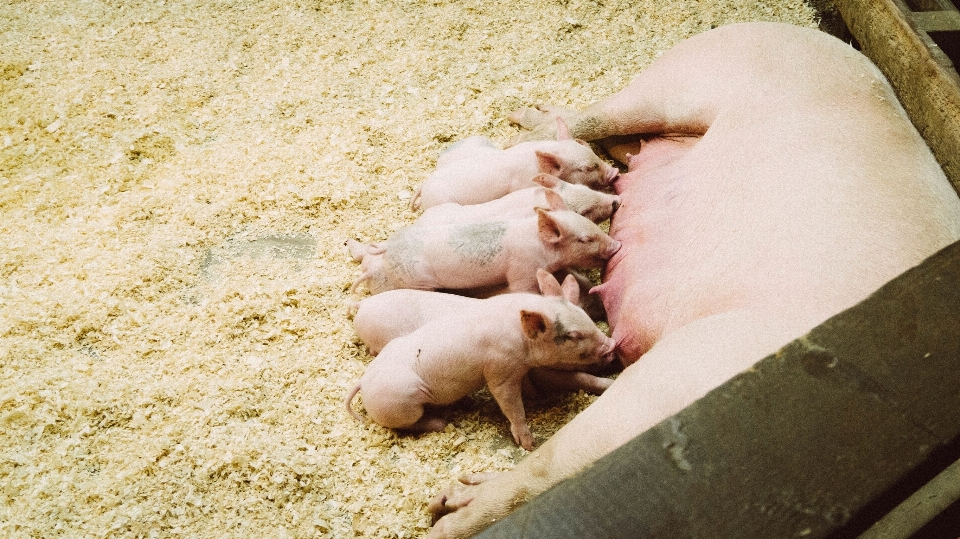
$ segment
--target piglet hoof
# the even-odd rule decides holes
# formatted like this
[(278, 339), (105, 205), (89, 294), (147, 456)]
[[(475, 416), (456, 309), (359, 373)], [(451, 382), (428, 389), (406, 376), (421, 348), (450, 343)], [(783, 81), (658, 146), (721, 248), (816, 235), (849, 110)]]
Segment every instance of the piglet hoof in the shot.
[(534, 437), (528, 426), (525, 425), (521, 426), (511, 425), (511, 429), (515, 443), (516, 443), (524, 449), (528, 451), (533, 451), (535, 443)]

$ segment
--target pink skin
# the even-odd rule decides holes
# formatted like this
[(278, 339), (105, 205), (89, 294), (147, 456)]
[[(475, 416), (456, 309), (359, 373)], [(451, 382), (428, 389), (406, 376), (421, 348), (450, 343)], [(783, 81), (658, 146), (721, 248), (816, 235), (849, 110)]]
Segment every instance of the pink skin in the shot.
[[(595, 321), (606, 321), (606, 315), (603, 304), (598, 295), (592, 292), (594, 287), (593, 282), (581, 272), (567, 268), (552, 273), (554, 277), (558, 281), (573, 278), (579, 286), (580, 295), (578, 305)], [(457, 290), (455, 294), (477, 298), (486, 298), (510, 292), (504, 284), (499, 286)]]
[(600, 268), (619, 248), (619, 244), (588, 219), (568, 210), (548, 210), (538, 207), (536, 217), (508, 221), (438, 226), (412, 226), (399, 230), (388, 241), (364, 246), (350, 239), (347, 244), (353, 257), (361, 262), (362, 275), (354, 282), (353, 291), (364, 281), (372, 294), (399, 288), (427, 290), (444, 289), (466, 289), (506, 284), (511, 292), (539, 292), (535, 271), (540, 267), (552, 273), (564, 268)]
[(610, 218), (620, 205), (619, 196), (594, 190), (582, 185), (565, 182), (554, 176), (539, 173), (532, 181), (540, 186), (527, 188), (512, 192), (498, 199), (479, 204), (463, 205), (451, 202), (438, 205), (427, 208), (416, 220), (416, 225), (432, 225), (462, 223), (472, 223), (529, 217), (535, 215), (534, 207), (554, 207), (558, 205), (550, 199), (557, 197), (562, 200), (565, 208), (584, 216), (596, 223), (600, 223)]
[(371, 355), (376, 355), (393, 339), (411, 333), (436, 318), (475, 307), (482, 300), (450, 293), (423, 290), (397, 289), (383, 292), (363, 299), (357, 304), (353, 317), (354, 329), (367, 348)]
[[(391, 340), (410, 334), (434, 319), (470, 309), (482, 304), (482, 299), (441, 292), (405, 289), (397, 289), (370, 296), (357, 303), (352, 310), (354, 328), (372, 356), (378, 354)], [(577, 371), (558, 371), (551, 369), (533, 369), (530, 373), (532, 384), (524, 387), (524, 394), (531, 393), (581, 390), (594, 394), (601, 394), (610, 384), (612, 380)], [(574, 274), (568, 274), (561, 285), (554, 276), (543, 270), (538, 270), (537, 277), (543, 296), (563, 297), (578, 307), (582, 288)]]
[(543, 172), (568, 182), (598, 189), (608, 187), (617, 176), (618, 170), (597, 157), (585, 142), (571, 138), (565, 125), (560, 118), (555, 140), (525, 142), (504, 150), (497, 149), (489, 140), (482, 137), (471, 137), (452, 146), (439, 158), (437, 168), (422, 184), (411, 201), (411, 208), (415, 210), (450, 202), (465, 205), (479, 204), (500, 198), (514, 191), (531, 187), (531, 179)]
[(607, 265), (601, 293), (625, 369), (604, 394), (510, 472), (465, 478), (436, 496), (428, 508), (439, 519), (429, 535), (431, 539), (465, 537), (476, 533), (511, 510), (673, 414), (831, 316), (865, 298), (884, 283), (960, 237), (960, 201), (880, 72), (853, 48), (819, 31), (772, 23), (748, 23), (721, 27), (686, 40), (661, 56), (622, 91), (580, 112), (556, 108), (527, 109), (510, 115), (536, 137), (551, 136), (555, 116), (565, 117), (574, 136), (596, 141), (618, 159), (629, 162), (630, 170), (615, 183), (624, 205), (612, 218), (611, 234), (624, 245)]
[(526, 422), (521, 390), (526, 373), (533, 368), (579, 370), (609, 362), (613, 354), (614, 341), (600, 332), (586, 314), (571, 302), (577, 294), (564, 291), (564, 296), (525, 294), (510, 294), (479, 301), (474, 307), (433, 319), (409, 334), (390, 340), (346, 397), (346, 409), (358, 420), (362, 420), (349, 403), (362, 390), (365, 411), (371, 419), (388, 428), (418, 431), (442, 430), (446, 423), (443, 419), (426, 414), (426, 407), (449, 405), (486, 385), (509, 421), (514, 441), (529, 451), (533, 449), (535, 439)]

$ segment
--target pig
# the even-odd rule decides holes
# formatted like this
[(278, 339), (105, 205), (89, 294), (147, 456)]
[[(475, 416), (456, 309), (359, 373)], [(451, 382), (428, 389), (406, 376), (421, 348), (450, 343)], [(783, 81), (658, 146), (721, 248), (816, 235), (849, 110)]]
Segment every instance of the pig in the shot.
[(585, 142), (571, 138), (564, 122), (560, 118), (555, 141), (528, 141), (505, 150), (497, 149), (489, 140), (482, 137), (471, 137), (449, 148), (438, 160), (437, 168), (419, 187), (411, 200), (411, 209), (416, 210), (450, 202), (464, 205), (479, 204), (497, 199), (513, 191), (531, 187), (531, 179), (542, 173), (550, 174), (570, 183), (581, 184), (596, 189), (607, 187), (618, 176), (619, 170), (601, 160)]
[(619, 244), (587, 218), (568, 210), (537, 208), (535, 217), (514, 220), (439, 226), (410, 226), (400, 229), (386, 241), (365, 246), (354, 240), (348, 240), (347, 245), (353, 258), (361, 263), (362, 275), (353, 283), (352, 292), (364, 281), (372, 294), (399, 288), (408, 288), (424, 290), (478, 288), (506, 283), (510, 292), (537, 292), (536, 269), (541, 268), (553, 272), (563, 268), (598, 268), (619, 249)]
[[(364, 299), (350, 307), (355, 331), (372, 355), (377, 355), (391, 340), (411, 333), (434, 319), (467, 310), (483, 303), (482, 299), (441, 292), (406, 289), (398, 289), (384, 292)], [(529, 374), (533, 381), (525, 387), (524, 395), (563, 390), (581, 390), (594, 394), (601, 394), (611, 383), (610, 379), (595, 376), (589, 373), (576, 371), (558, 371), (551, 369), (532, 369)], [(561, 285), (555, 276), (542, 269), (537, 269), (537, 278), (542, 294), (546, 296), (566, 297), (571, 303), (582, 308), (580, 292), (583, 288), (579, 281), (581, 276), (568, 273)]]
[(427, 506), (437, 519), (428, 537), (448, 539), (473, 535), (523, 503), (674, 414), (724, 382), (837, 313), (861, 301), (886, 282), (960, 237), (960, 200), (879, 70), (854, 48), (815, 29), (760, 22), (723, 26), (685, 40), (658, 58), (621, 91), (579, 112), (553, 107), (520, 110), (509, 117), (532, 131), (526, 137), (550, 137), (555, 116), (565, 117), (572, 135), (593, 141), (630, 167), (614, 184), (624, 203), (611, 220), (611, 234), (624, 245), (606, 265), (599, 292), (607, 309), (619, 360), (627, 366), (606, 392), (512, 470), (496, 475), (468, 476), (440, 492)]
[(609, 219), (621, 203), (617, 195), (594, 190), (582, 185), (568, 183), (548, 174), (539, 174), (531, 180), (541, 187), (530, 187), (509, 193), (500, 198), (480, 204), (463, 205), (452, 202), (437, 205), (426, 209), (416, 220), (417, 225), (431, 225), (481, 222), (534, 216), (534, 207), (557, 207), (556, 197), (562, 200), (565, 208), (584, 216), (596, 223), (601, 223)]
[(593, 283), (588, 276), (578, 271), (567, 268), (554, 274), (556, 276), (560, 274), (565, 274), (563, 278), (573, 277), (578, 284), (580, 291), (580, 305), (589, 316), (595, 321), (606, 321), (607, 317), (603, 303), (599, 296), (595, 293)]
[(395, 338), (409, 334), (436, 318), (474, 308), (484, 300), (451, 293), (409, 289), (393, 289), (365, 298), (356, 304), (352, 310), (354, 329), (371, 355), (378, 355), (385, 345)]
[[(595, 321), (606, 321), (606, 316), (604, 306), (598, 295), (593, 292), (594, 284), (590, 277), (579, 271), (569, 268), (565, 268), (552, 273), (558, 281), (571, 277), (579, 284), (580, 296), (579, 306)], [(486, 298), (509, 292), (505, 284), (487, 287), (455, 290), (455, 294), (477, 298)], [(440, 292), (448, 292), (441, 288)]]
[(534, 437), (526, 421), (521, 392), (522, 381), (531, 368), (573, 369), (578, 370), (606, 363), (613, 357), (614, 342), (600, 331), (582, 310), (571, 302), (577, 297), (567, 289), (559, 296), (522, 293), (508, 294), (479, 301), (474, 307), (435, 318), (408, 334), (389, 341), (370, 364), (358, 382), (348, 391), (345, 401), (347, 411), (360, 421), (364, 420), (350, 405), (357, 392), (363, 391), (363, 404), (368, 416), (381, 425), (392, 429), (419, 431), (440, 431), (446, 426), (446, 420), (426, 413), (425, 406), (442, 406), (451, 404), (486, 385), (509, 421), (514, 441), (526, 450), (533, 450)]

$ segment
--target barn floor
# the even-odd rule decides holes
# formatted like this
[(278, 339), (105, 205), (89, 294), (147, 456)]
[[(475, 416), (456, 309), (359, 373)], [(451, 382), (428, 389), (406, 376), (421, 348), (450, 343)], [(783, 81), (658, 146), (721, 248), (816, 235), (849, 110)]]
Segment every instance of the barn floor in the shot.
[[(184, 1), (54, 0), (44, 2), (0, 0), (0, 526), (2, 537), (418, 537), (428, 529), (427, 499), (461, 472), (507, 469), (525, 453), (511, 442), (507, 422), (484, 391), (451, 408), (446, 431), (414, 437), (355, 422), (344, 413), (343, 395), (370, 360), (346, 316), (350, 284), (360, 271), (343, 248), (344, 239), (379, 240), (412, 221), (408, 200), (445, 145), (476, 133), (503, 143), (516, 131), (503, 120), (516, 107), (542, 102), (581, 107), (619, 88), (677, 40), (724, 23), (767, 19), (814, 26), (812, 11), (800, 0), (755, 1), (503, 0)], [(587, 395), (568, 395), (533, 404), (528, 415), (537, 438), (543, 440), (592, 401)]]

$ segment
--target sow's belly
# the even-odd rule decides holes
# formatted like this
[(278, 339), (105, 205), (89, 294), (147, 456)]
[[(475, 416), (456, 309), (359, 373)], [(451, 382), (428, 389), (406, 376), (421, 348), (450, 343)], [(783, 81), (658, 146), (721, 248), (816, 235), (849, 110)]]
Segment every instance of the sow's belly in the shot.
[(629, 172), (620, 176), (614, 185), (623, 202), (611, 221), (610, 235), (622, 242), (622, 247), (606, 265), (602, 284), (594, 289), (602, 299), (621, 361), (626, 365), (634, 362), (645, 352), (671, 327), (682, 325), (686, 318), (710, 313), (701, 311), (713, 310), (712, 302), (723, 303), (724, 293), (706, 294), (701, 290), (689, 290), (695, 267), (702, 266), (703, 261), (696, 245), (691, 245), (690, 234), (702, 214), (695, 206), (702, 203), (703, 196), (692, 196), (689, 190), (698, 188), (696, 179), (685, 178), (683, 157), (696, 145), (698, 137), (655, 138), (643, 143), (640, 152), (631, 159)]

